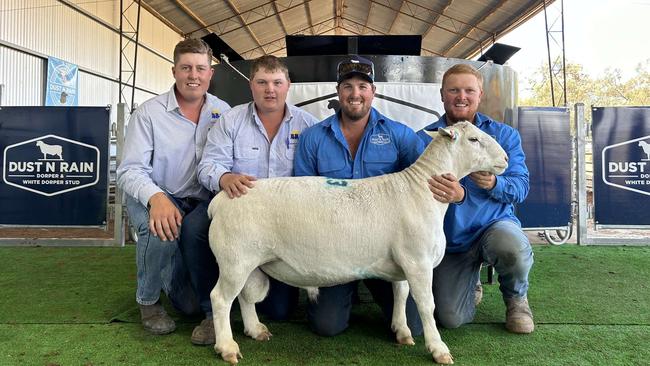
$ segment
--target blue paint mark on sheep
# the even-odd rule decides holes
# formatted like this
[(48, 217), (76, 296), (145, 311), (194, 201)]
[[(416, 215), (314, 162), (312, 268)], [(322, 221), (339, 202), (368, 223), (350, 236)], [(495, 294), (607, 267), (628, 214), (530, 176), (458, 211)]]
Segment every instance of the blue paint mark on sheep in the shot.
[(327, 179), (326, 182), (328, 185), (333, 186), (346, 187), (348, 184), (349, 183), (345, 180)]

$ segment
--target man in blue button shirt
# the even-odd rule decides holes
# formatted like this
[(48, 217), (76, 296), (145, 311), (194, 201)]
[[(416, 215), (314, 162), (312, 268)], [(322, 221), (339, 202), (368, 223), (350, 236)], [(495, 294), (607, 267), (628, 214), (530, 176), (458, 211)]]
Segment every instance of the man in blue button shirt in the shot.
[[(507, 170), (499, 176), (484, 172), (475, 172), (460, 180), (451, 174), (436, 175), (429, 180), (429, 185), (435, 199), (450, 204), (444, 219), (444, 230), (447, 242), (446, 253), (440, 265), (434, 269), (433, 289), (436, 306), (435, 310), (438, 323), (445, 327), (454, 328), (472, 321), (476, 306), (480, 301), (482, 293), (479, 280), (480, 267), (484, 262), (494, 266), (499, 275), (500, 288), (506, 307), (506, 328), (513, 333), (531, 333), (534, 329), (533, 317), (527, 301), (528, 275), (533, 263), (533, 254), (531, 246), (514, 212), (514, 204), (522, 202), (527, 196), (529, 189), (529, 175), (519, 133), (515, 129), (477, 112), (483, 91), (483, 77), (477, 70), (467, 64), (457, 64), (448, 69), (443, 76), (441, 92), (445, 113), (438, 121), (423, 129), (432, 130), (466, 120), (472, 122), (483, 131), (494, 137), (506, 152), (509, 158)], [(431, 141), (430, 137), (422, 130), (417, 133), (427, 143)]]
[[(294, 172), (296, 176), (323, 176), (342, 179), (365, 178), (400, 171), (409, 166), (415, 161), (424, 149), (424, 144), (411, 129), (380, 114), (372, 105), (376, 89), (374, 82), (374, 66), (371, 61), (359, 56), (353, 56), (337, 64), (337, 89), (340, 106), (339, 112), (303, 132), (300, 138), (294, 162)], [(319, 335), (334, 336), (347, 328), (352, 304), (352, 296), (359, 282), (358, 281), (320, 289), (317, 303), (309, 303), (308, 316), (311, 328)], [(391, 282), (375, 279), (363, 281), (381, 308), (389, 324), (392, 317), (393, 299)], [(407, 303), (407, 323), (413, 335), (420, 335), (424, 331), (413, 299), (409, 295)]]
[[(198, 179), (203, 186), (213, 193), (224, 191), (231, 198), (240, 197), (253, 187), (255, 179), (291, 176), (293, 172), (293, 160), (299, 136), (303, 130), (317, 122), (316, 118), (301, 109), (286, 103), (286, 99), (290, 85), (289, 73), (286, 65), (273, 55), (266, 55), (257, 59), (251, 64), (250, 85), (253, 101), (236, 106), (223, 115), (217, 124), (210, 130), (202, 157), (198, 167)], [(182, 250), (202, 309), (207, 317), (193, 330), (191, 342), (198, 345), (215, 344), (215, 335), (210, 296), (218, 277), (218, 267), (208, 241), (208, 232), (210, 221), (207, 216), (208, 200), (200, 205), (188, 218), (185, 225), (192, 227), (191, 233), (197, 234), (192, 240), (184, 240)], [(256, 306), (261, 313), (274, 320), (285, 320), (298, 302), (298, 289), (270, 278), (270, 289), (266, 298)]]
[(174, 50), (174, 65), (171, 69), (176, 82), (169, 91), (143, 103), (130, 118), (126, 138), (123, 159), (117, 170), (117, 185), (125, 192), (129, 221), (138, 234), (136, 248), (137, 282), (136, 300), (140, 306), (143, 328), (154, 334), (166, 334), (175, 330), (175, 323), (166, 313), (159, 300), (161, 290), (165, 291), (174, 306), (184, 313), (198, 312), (198, 306), (187, 275), (187, 271), (179, 250), (179, 235), (187, 230), (183, 225), (186, 215), (192, 212), (199, 201), (207, 199), (210, 193), (199, 184), (196, 174), (197, 165), (202, 154), (208, 130), (216, 121), (222, 113), (230, 108), (228, 104), (207, 92), (213, 72), (211, 67), (212, 49), (200, 39), (188, 39), (178, 43)]

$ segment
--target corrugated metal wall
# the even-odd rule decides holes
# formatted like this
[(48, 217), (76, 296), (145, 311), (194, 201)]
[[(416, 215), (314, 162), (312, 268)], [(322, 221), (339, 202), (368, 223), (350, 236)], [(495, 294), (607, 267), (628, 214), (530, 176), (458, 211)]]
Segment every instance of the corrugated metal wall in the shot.
[[(0, 44), (0, 80), (3, 105), (42, 105), (45, 84), (47, 56), (53, 56), (78, 65), (89, 72), (80, 71), (78, 95), (80, 105), (116, 105), (119, 101), (119, 90), (117, 80), (119, 76), (119, 35), (112, 29), (57, 0), (0, 0), (0, 40), (4, 43), (23, 48), (25, 53)], [(183, 38), (142, 8), (139, 41), (167, 58), (165, 59), (143, 47), (139, 47), (136, 81), (138, 87), (157, 93), (165, 92), (174, 83), (171, 73), (173, 46)], [(117, 29), (120, 21), (119, 0), (105, 1), (72, 0), (76, 5)], [(140, 103), (154, 95), (143, 91), (136, 91), (135, 102)], [(135, 7), (129, 13), (135, 25)]]
[(0, 92), (0, 105), (14, 105), (37, 106), (44, 104), (44, 87), (45, 63), (42, 59), (28, 55), (24, 53), (0, 46), (0, 85), (2, 85)]

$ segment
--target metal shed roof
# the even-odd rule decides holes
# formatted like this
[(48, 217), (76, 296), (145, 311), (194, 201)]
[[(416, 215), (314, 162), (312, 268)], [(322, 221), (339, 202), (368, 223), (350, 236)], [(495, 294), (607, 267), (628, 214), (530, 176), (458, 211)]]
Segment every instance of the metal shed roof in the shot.
[(142, 0), (142, 5), (160, 19), (181, 34), (195, 38), (215, 33), (246, 60), (266, 54), (286, 57), (285, 35), (422, 35), (421, 55), (449, 57), (467, 59), (483, 52), (498, 39), (539, 12), (554, 0), (278, 0), (274, 1), (258, 0)]

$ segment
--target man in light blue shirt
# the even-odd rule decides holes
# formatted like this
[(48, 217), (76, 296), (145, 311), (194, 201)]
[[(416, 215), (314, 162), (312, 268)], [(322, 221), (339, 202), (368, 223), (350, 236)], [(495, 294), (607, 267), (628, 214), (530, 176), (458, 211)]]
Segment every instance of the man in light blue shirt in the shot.
[[(339, 112), (305, 131), (301, 137), (295, 159), (294, 166), (296, 176), (323, 176), (342, 179), (365, 178), (400, 171), (414, 163), (424, 149), (424, 144), (409, 127), (384, 116), (371, 107), (376, 88), (374, 84), (374, 66), (371, 61), (359, 56), (353, 56), (337, 64), (338, 81), (337, 90), (341, 108)], [(347, 328), (352, 304), (352, 298), (359, 281), (348, 283), (330, 287), (320, 288), (318, 302), (309, 304), (308, 315), (311, 328), (319, 335), (334, 336)], [(392, 320), (393, 295), (391, 282), (373, 279), (364, 282), (381, 308), (388, 323)], [(423, 329), (414, 299), (409, 295), (406, 309), (407, 323), (413, 335), (422, 335)]]
[[(477, 70), (466, 64), (457, 64), (448, 69), (443, 76), (441, 95), (446, 113), (436, 122), (423, 129), (430, 130), (445, 127), (464, 120), (470, 121), (483, 131), (494, 137), (508, 155), (508, 168), (502, 175), (496, 176), (487, 172), (475, 172), (460, 180), (451, 174), (436, 175), (428, 182), (436, 200), (450, 204), (444, 219), (444, 230), (447, 242), (446, 253), (441, 263), (434, 269), (433, 288), (438, 323), (447, 328), (454, 328), (471, 321), (482, 295), (479, 279), (481, 264), (485, 262), (494, 266), (499, 275), (500, 289), (506, 308), (506, 329), (514, 333), (528, 334), (534, 331), (533, 315), (528, 303), (528, 275), (533, 263), (533, 254), (531, 246), (514, 212), (514, 204), (523, 202), (529, 192), (529, 175), (519, 133), (515, 129), (477, 112), (483, 91), (483, 78)], [(422, 130), (418, 134), (427, 144), (432, 138)]]
[[(208, 134), (207, 141), (198, 169), (198, 179), (210, 192), (217, 193), (223, 190), (231, 198), (240, 197), (253, 187), (255, 179), (291, 176), (293, 172), (293, 157), (301, 132), (318, 121), (312, 115), (286, 102), (290, 81), (287, 67), (277, 57), (266, 55), (255, 60), (251, 65), (250, 84), (253, 101), (235, 107), (224, 114)], [(201, 307), (207, 316), (192, 333), (192, 343), (199, 345), (215, 344), (211, 305), (209, 294), (216, 284), (218, 271), (217, 263), (210, 249), (207, 236), (210, 222), (207, 216), (207, 200), (189, 216), (187, 225), (194, 227), (190, 232), (198, 234), (193, 240), (186, 240), (182, 249)], [(285, 320), (297, 303), (298, 289), (270, 278), (270, 289), (267, 298), (257, 306), (259, 311), (274, 320)]]
[(126, 138), (123, 159), (117, 170), (117, 186), (125, 192), (129, 221), (138, 234), (136, 247), (137, 281), (136, 300), (140, 306), (143, 328), (154, 334), (166, 334), (175, 330), (175, 323), (166, 313), (159, 300), (161, 290), (165, 291), (174, 306), (180, 311), (190, 314), (198, 311), (197, 301), (189, 283), (187, 271), (179, 250), (179, 237), (186, 229), (181, 230), (181, 224), (188, 213), (195, 209), (197, 203), (208, 198), (209, 192), (200, 185), (196, 177), (197, 165), (202, 153), (208, 130), (224, 111), (230, 109), (229, 105), (207, 92), (213, 72), (211, 67), (212, 51), (206, 43), (198, 39), (190, 39), (179, 42), (175, 47), (173, 73), (175, 83), (169, 91), (143, 103), (130, 118)]

